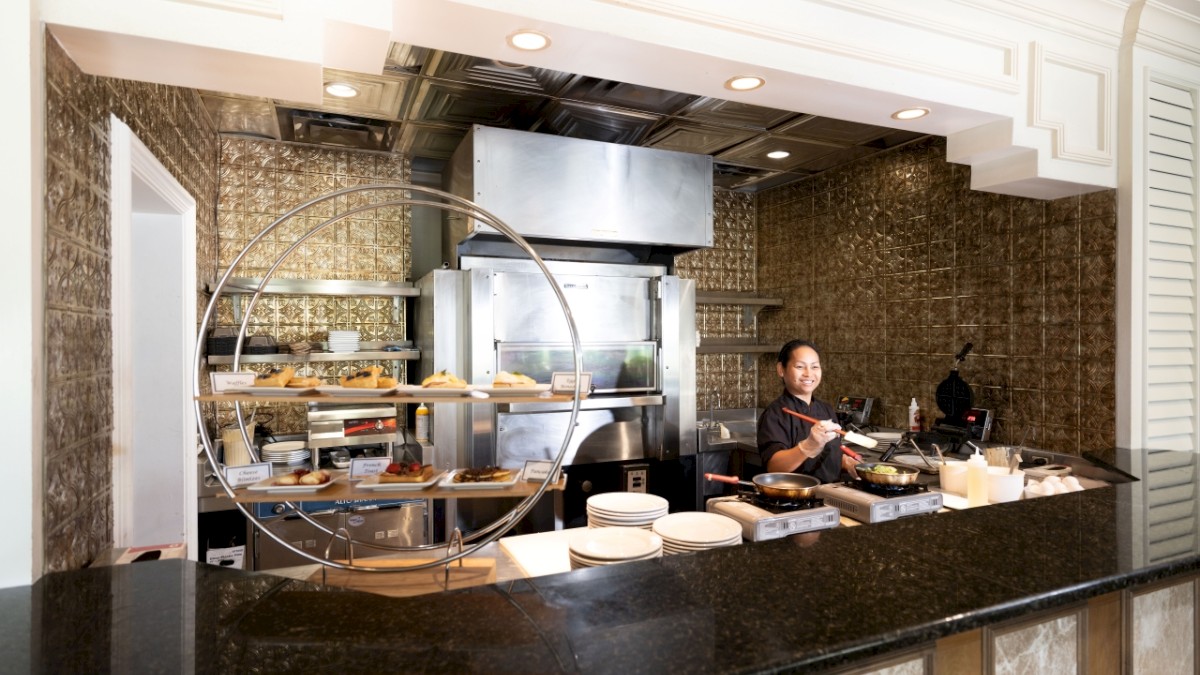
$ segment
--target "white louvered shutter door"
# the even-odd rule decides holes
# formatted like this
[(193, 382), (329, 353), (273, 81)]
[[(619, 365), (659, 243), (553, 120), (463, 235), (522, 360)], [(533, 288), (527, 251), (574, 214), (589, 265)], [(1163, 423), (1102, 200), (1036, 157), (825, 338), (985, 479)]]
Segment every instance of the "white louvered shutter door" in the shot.
[(1149, 87), (1148, 113), (1147, 200), (1148, 209), (1147, 252), (1146, 399), (1145, 448), (1195, 451), (1197, 447), (1197, 428), (1200, 415), (1197, 393), (1197, 299), (1196, 288), (1197, 254), (1197, 152), (1195, 91), (1153, 80)]

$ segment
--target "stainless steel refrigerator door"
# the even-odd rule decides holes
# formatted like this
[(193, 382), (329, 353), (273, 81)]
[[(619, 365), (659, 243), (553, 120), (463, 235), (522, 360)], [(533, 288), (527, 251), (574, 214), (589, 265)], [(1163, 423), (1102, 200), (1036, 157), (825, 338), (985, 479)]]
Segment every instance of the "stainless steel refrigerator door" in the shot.
[[(286, 517), (277, 520), (263, 522), (264, 526), (268, 527), (295, 547), (318, 557), (323, 556), (331, 537), (299, 517)], [(263, 570), (302, 565), (313, 564), (310, 560), (296, 554), (256, 528), (254, 533), (255, 543), (254, 548), (255, 570)], [(335, 532), (340, 525), (341, 514), (334, 512), (311, 514), (313, 518)], [(339, 541), (334, 543), (330, 555), (340, 558), (345, 556), (345, 544)]]
[[(395, 506), (379, 508), (355, 508), (343, 514), (343, 524), (354, 541), (389, 546), (412, 546), (426, 543), (424, 501)], [(389, 555), (389, 552), (355, 544), (355, 560), (372, 556)]]

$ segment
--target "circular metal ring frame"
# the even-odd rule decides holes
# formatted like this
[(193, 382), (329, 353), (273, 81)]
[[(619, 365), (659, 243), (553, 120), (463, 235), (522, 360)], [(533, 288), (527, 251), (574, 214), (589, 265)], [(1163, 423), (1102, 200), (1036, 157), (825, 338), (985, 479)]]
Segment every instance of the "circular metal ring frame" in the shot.
[[(548, 489), (551, 478), (558, 474), (570, 442), (580, 408), (581, 346), (575, 322), (564, 293), (541, 257), (524, 238), (499, 218), (472, 202), (441, 190), (402, 183), (348, 187), (309, 200), (280, 216), (248, 243), (230, 264), (215, 287), (200, 323), (193, 363), (193, 389), (198, 430), (209, 464), (219, 468), (213, 441), (205, 424), (200, 400), (204, 337), (215, 315), (218, 302), (234, 271), (252, 248), (290, 219), (317, 205), (351, 194), (377, 192), (399, 192), (405, 196), (359, 206), (328, 218), (308, 230), (280, 254), (261, 281), (244, 311), (235, 346), (232, 370), (238, 370), (249, 319), (267, 284), (285, 259), (305, 242), (328, 226), (362, 213), (393, 206), (427, 206), (473, 218), (503, 234), (529, 256), (549, 281), (568, 325), (573, 352), (575, 390), (566, 433), (551, 470), (535, 491), (490, 524), (462, 537), (459, 552), (450, 554), (451, 541), (413, 546), (390, 546), (352, 540), (344, 529), (336, 531), (319, 522), (289, 501), (283, 502), (304, 520), (329, 536), (347, 542), (349, 555), (347, 563), (316, 556), (295, 547), (264, 524), (243, 502), (234, 502), (239, 511), (275, 542), (312, 562), (343, 570), (369, 572), (404, 572), (440, 567), (473, 554), (505, 534), (525, 516)], [(447, 555), (425, 563), (397, 568), (353, 564), (353, 546), (396, 552), (447, 549)], [(261, 461), (248, 433), (242, 412), (242, 403), (234, 402), (237, 421), (243, 442), (254, 463)], [(228, 496), (233, 499), (234, 489), (222, 471), (216, 469), (215, 474)], [(413, 198), (414, 193), (426, 198)]]

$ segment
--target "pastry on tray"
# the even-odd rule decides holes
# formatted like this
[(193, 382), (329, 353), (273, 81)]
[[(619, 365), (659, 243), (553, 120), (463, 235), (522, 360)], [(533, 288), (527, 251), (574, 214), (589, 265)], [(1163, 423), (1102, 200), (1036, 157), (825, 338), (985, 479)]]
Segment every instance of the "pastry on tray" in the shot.
[(414, 461), (413, 463), (391, 463), (384, 472), (378, 475), (378, 481), (382, 483), (417, 483), (428, 482), (433, 477), (434, 469), (433, 465), (422, 465)]
[(332, 479), (332, 475), (329, 471), (322, 469), (315, 471), (310, 471), (306, 469), (297, 469), (291, 473), (280, 476), (273, 481), (272, 484), (278, 486), (315, 485), (320, 485), (328, 482)]
[(493, 387), (501, 388), (502, 387), (525, 387), (534, 386), (537, 384), (534, 379), (518, 372), (499, 371), (496, 375), (493, 382)]
[(370, 366), (354, 373), (348, 376), (342, 376), (338, 379), (341, 386), (349, 388), (372, 389), (377, 388), (379, 377), (383, 370), (381, 366)]
[(480, 468), (459, 469), (452, 478), (455, 483), (476, 482), (503, 482), (509, 480), (513, 474), (513, 470), (492, 466)]
[(385, 376), (379, 376), (377, 382), (377, 388), (384, 389), (390, 389), (398, 386), (398, 382), (395, 377)]
[(254, 385), (261, 387), (285, 387), (292, 379), (294, 374), (294, 370), (291, 366), (287, 366), (280, 368), (274, 368), (266, 372), (258, 374), (255, 379)]
[(315, 387), (321, 384), (320, 378), (312, 376), (301, 376), (290, 379), (286, 386), (290, 388), (310, 388)]
[(444, 370), (423, 379), (421, 387), (432, 388), (451, 388), (464, 389), (468, 386), (466, 381)]

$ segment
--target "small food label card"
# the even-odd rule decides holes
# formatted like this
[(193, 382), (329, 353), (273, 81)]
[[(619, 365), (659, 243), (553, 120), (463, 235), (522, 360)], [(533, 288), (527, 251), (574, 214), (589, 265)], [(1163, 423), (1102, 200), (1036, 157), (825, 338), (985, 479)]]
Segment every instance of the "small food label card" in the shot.
[[(555, 394), (573, 394), (575, 389), (575, 377), (573, 372), (556, 372), (552, 374), (551, 383), (551, 392)], [(581, 372), (580, 391), (582, 395), (586, 395), (590, 393), (591, 388), (592, 376), (591, 372)]]
[(225, 472), (226, 479), (232, 486), (237, 487), (254, 484), (270, 478), (271, 474), (270, 463), (259, 463), (246, 465), (226, 467)]
[(351, 460), (349, 472), (349, 476), (350, 480), (358, 480), (383, 473), (391, 462), (390, 458), (385, 457), (381, 458), (356, 458)]
[(217, 394), (223, 393), (232, 388), (242, 388), (254, 386), (256, 374), (252, 372), (211, 372), (210, 376), (213, 392)]
[[(526, 460), (522, 474), (526, 482), (539, 483), (543, 481), (553, 468), (554, 462), (547, 460)], [(556, 482), (560, 479), (557, 474), (551, 482)]]

